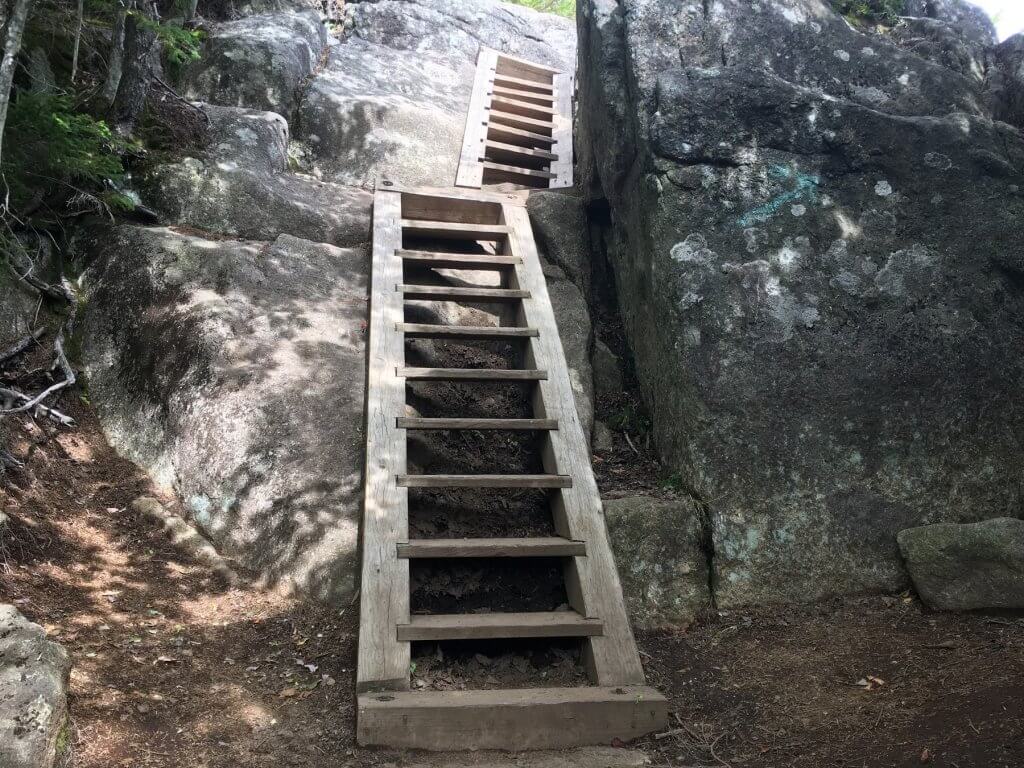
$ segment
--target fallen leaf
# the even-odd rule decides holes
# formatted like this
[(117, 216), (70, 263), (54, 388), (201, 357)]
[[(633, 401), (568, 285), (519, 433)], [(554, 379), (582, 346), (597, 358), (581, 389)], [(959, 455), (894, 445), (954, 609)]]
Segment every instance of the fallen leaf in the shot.
[(300, 691), (294, 686), (290, 686), (283, 689), (279, 694), (279, 698), (292, 698), (296, 696)]
[(920, 756), (920, 762), (923, 764), (931, 762), (932, 758), (932, 754), (928, 748), (924, 748)]
[(154, 662), (154, 664), (175, 664), (180, 663), (180, 660), (167, 656), (159, 656)]

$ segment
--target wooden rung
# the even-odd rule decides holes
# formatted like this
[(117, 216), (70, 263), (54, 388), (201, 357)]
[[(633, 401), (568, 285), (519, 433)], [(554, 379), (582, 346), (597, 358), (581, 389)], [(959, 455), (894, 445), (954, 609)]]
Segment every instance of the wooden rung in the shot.
[(583, 745), (627, 742), (648, 733), (666, 729), (668, 720), (668, 701), (656, 690), (646, 686), (624, 686), (448, 691), (406, 691), (359, 695), (357, 702), (357, 740), (360, 745), (443, 751), (458, 749), (494, 749), (499, 750), (560, 749)]
[(558, 160), (558, 155), (554, 153), (544, 150), (528, 148), (502, 142), (488, 140), (485, 144), (485, 150), (489, 157), (492, 153), (495, 158), (504, 155), (510, 155), (514, 157), (521, 157), (545, 160)]
[(466, 326), (449, 326), (425, 324), (397, 323), (396, 330), (403, 333), (410, 338), (448, 338), (468, 340), (481, 340), (536, 337), (540, 334), (536, 328), (528, 327)]
[(533, 92), (517, 88), (513, 88), (502, 86), (496, 84), (492, 89), (492, 96), (505, 97), (512, 100), (521, 101), (529, 101), (529, 103), (540, 102), (541, 105), (552, 106), (554, 97), (551, 92), (543, 93)]
[(528, 370), (516, 369), (457, 369), (435, 368), (400, 368), (396, 371), (398, 376), (411, 380), (458, 381), (472, 382), (483, 381), (536, 381), (547, 380), (548, 376), (547, 371), (532, 369)]
[(509, 234), (509, 228), (505, 225), (494, 225), (436, 221), (402, 219), (401, 225), (402, 230), (407, 233), (428, 237), (442, 237), (454, 239), (485, 240), (504, 240)]
[(416, 615), (411, 616), (409, 625), (397, 625), (397, 638), (399, 642), (442, 640), (491, 639), (506, 638), (538, 638), (587, 637), (600, 636), (603, 631), (602, 621), (595, 619), (588, 619), (573, 611), (553, 611), (553, 612)]
[(551, 107), (547, 107), (495, 94), (492, 98), (491, 108), (516, 114), (523, 113), (539, 115), (556, 115), (558, 111)]
[(504, 75), (495, 75), (494, 80), (494, 84), (506, 87), (520, 88), (526, 90), (532, 90), (547, 94), (553, 93), (553, 85), (548, 83), (543, 83), (516, 77)]
[(552, 431), (558, 429), (558, 421), (551, 419), (506, 418), (429, 418), (397, 417), (397, 427), (401, 429), (426, 430), (496, 430), (519, 431)]
[(544, 537), (542, 538), (485, 538), (416, 540), (397, 544), (398, 557), (403, 559), (476, 558), (492, 558), (571, 557), (586, 556), (586, 546), (584, 542), (558, 537)]
[(520, 301), (530, 297), (529, 292), (516, 289), (486, 288), (455, 286), (428, 286), (401, 284), (396, 286), (406, 300), (467, 301), (494, 302)]
[(502, 172), (544, 179), (553, 179), (557, 178), (557, 174), (542, 170), (530, 169), (485, 161), (482, 164), (484, 168)]
[(488, 128), (488, 137), (500, 140), (522, 143), (522, 140), (527, 140), (534, 143), (543, 144), (550, 146), (556, 143), (556, 139), (552, 137), (518, 128), (492, 123)]
[(571, 477), (564, 475), (470, 475), (435, 474), (431, 475), (397, 475), (398, 487), (431, 488), (529, 488), (535, 489), (556, 488), (571, 488), (573, 484)]
[(538, 128), (550, 131), (554, 128), (553, 122), (549, 121), (541, 120), (510, 113), (499, 110), (491, 109), (489, 113), (491, 120), (491, 127), (495, 121), (514, 126), (529, 128)]
[(485, 254), (453, 254), (438, 252), (419, 251), (402, 249), (396, 254), (407, 262), (421, 264), (425, 266), (437, 268), (472, 269), (501, 269), (511, 267), (521, 263), (521, 259), (517, 257)]

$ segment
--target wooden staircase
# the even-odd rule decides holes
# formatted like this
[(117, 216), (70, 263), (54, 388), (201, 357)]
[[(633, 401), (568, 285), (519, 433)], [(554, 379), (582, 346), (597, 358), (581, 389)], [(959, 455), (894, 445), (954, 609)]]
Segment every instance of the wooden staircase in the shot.
[[(628, 740), (666, 725), (667, 702), (646, 684), (609, 545), (586, 440), (576, 410), (566, 362), (522, 196), (479, 191), (414, 189), (380, 185), (375, 193), (367, 419), (367, 454), (359, 647), (357, 736), (360, 744), (436, 750), (554, 748)], [(412, 643), (523, 640), (580, 642), (589, 686), (544, 687), (542, 679), (525, 689), (411, 690)], [(426, 614), (410, 611), (410, 564), (431, 561), (523, 561), (530, 558), (556, 558), (562, 565), (568, 610)], [(409, 490), (422, 489), (498, 489), (497, 493), (539, 488), (549, 499), (554, 535), (525, 538), (410, 538)], [(530, 433), (540, 441), (542, 474), (423, 474), (408, 471), (408, 438), (418, 430)], [(407, 387), (418, 382), (456, 382), (460, 385), (525, 386), (533, 390), (530, 418), (422, 417), (407, 414)], [(459, 343), (494, 340), (520, 345), (518, 369), (410, 368), (405, 359), (408, 340), (431, 339)], [(501, 324), (469, 327), (406, 322), (408, 302), (437, 301), (497, 307)], [(419, 284), (412, 278), (425, 270), (455, 270), (465, 277), (453, 285)], [(500, 274), (499, 287), (476, 287), (468, 283), (482, 271)]]
[(456, 183), (460, 187), (478, 188), (505, 183), (530, 188), (556, 188), (571, 187), (573, 183), (572, 145), (572, 101), (574, 85), (572, 76), (539, 64), (516, 58), (482, 46), (479, 54)]

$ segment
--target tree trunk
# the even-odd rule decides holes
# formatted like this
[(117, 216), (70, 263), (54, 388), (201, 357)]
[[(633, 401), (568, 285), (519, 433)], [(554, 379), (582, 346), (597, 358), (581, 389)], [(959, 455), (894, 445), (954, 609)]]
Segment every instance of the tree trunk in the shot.
[(154, 3), (143, 1), (136, 12), (128, 15), (125, 26), (125, 48), (122, 73), (112, 108), (112, 121), (117, 131), (123, 136), (131, 136), (143, 114), (150, 89), (156, 78), (161, 76), (160, 45), (155, 30), (140, 17), (144, 13), (148, 20), (155, 23), (157, 15)]
[(20, 51), (22, 39), (30, 8), (31, 0), (16, 0), (9, 20), (7, 37), (5, 42), (2, 61), (0, 61), (0, 158), (2, 158), (2, 140), (11, 93), (17, 55)]
[(72, 84), (74, 83), (77, 73), (82, 32), (84, 20), (84, 0), (78, 0), (77, 6), (76, 23), (76, 31), (73, 50), (71, 73), (70, 79)]
[(126, 3), (119, 3), (112, 31), (111, 49), (107, 74), (101, 93), (101, 101), (105, 109), (109, 109), (113, 104), (121, 81), (125, 49), (125, 31), (128, 8)]

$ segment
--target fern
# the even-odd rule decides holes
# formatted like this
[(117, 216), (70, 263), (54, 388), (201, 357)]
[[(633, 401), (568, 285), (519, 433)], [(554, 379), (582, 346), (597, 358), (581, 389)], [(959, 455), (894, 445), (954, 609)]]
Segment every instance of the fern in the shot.
[(103, 187), (107, 180), (117, 180), (123, 178), (124, 170), (119, 154), (126, 149), (124, 141), (114, 135), (105, 123), (81, 112), (76, 112), (71, 98), (65, 95), (21, 92), (11, 104), (5, 132), (5, 150), (0, 169), (10, 189), (12, 206), (16, 210), (30, 199), (32, 191), (56, 185), (68, 184), (95, 189)]
[(576, 0), (507, 0), (510, 2), (532, 8), (541, 12), (554, 14), (574, 19), (576, 11)]

